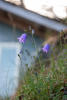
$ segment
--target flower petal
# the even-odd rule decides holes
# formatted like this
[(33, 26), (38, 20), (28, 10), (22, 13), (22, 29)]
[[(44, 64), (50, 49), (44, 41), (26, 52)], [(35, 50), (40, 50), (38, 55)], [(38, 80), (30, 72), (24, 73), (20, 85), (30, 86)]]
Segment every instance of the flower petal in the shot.
[(48, 53), (49, 49), (50, 49), (50, 45), (49, 44), (45, 44), (43, 48), (42, 49), (43, 52)]

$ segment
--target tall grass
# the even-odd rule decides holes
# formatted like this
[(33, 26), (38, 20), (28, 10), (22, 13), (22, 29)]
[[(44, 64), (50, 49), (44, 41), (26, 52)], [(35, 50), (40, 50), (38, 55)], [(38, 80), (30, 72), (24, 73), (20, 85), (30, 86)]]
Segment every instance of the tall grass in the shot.
[[(60, 44), (58, 49), (58, 47), (54, 48), (53, 52), (50, 58), (51, 59), (48, 59), (44, 61), (42, 61), (44, 60), (39, 58), (38, 64), (34, 64), (34, 67), (33, 64), (30, 68), (26, 67), (28, 68), (25, 76), (24, 77), (24, 78), (17, 92), (17, 95), (15, 100), (63, 100), (64, 96), (64, 94), (63, 90), (65, 85), (67, 85), (67, 44), (64, 44), (62, 49)], [(57, 55), (58, 50), (60, 50), (58, 54)], [(22, 99), (19, 99), (20, 98)]]

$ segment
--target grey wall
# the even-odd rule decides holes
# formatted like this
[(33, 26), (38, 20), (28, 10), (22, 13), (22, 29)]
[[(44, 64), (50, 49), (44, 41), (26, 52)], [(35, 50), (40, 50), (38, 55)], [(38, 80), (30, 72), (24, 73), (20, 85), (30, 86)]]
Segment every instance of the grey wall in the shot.
[[(13, 27), (6, 24), (2, 22), (0, 22), (0, 95), (2, 96), (9, 95), (9, 96), (13, 94), (11, 93), (14, 93), (17, 86), (18, 86), (18, 81), (20, 69), (22, 74), (25, 69), (25, 64), (28, 64), (29, 68), (30, 67), (32, 60), (30, 55), (29, 57), (29, 52), (32, 55), (36, 55), (36, 48), (35, 50), (33, 42), (32, 40), (32, 36), (29, 34), (27, 34), (27, 38), (26, 42), (22, 48), (22, 44), (19, 43), (17, 39), (17, 37), (21, 35), (23, 33), (22, 31), (18, 29), (14, 30)], [(42, 42), (42, 40), (40, 38), (36, 37), (35, 36), (35, 40), (37, 49), (39, 48)], [(22, 62), (22, 66), (19, 66), (21, 62), (19, 57), (18, 56), (19, 51), (20, 53), (21, 47), (23, 52), (22, 57), (20, 54)]]

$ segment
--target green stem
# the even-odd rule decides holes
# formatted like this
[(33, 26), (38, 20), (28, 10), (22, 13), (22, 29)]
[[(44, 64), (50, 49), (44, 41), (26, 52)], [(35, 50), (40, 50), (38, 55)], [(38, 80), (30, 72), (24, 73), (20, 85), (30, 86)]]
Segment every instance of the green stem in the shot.
[[(38, 55), (38, 49), (37, 49), (35, 40), (33, 36), (33, 35), (32, 33), (32, 37), (35, 48), (37, 52)], [(39, 61), (40, 66), (41, 68), (41, 63), (40, 59), (38, 59)]]

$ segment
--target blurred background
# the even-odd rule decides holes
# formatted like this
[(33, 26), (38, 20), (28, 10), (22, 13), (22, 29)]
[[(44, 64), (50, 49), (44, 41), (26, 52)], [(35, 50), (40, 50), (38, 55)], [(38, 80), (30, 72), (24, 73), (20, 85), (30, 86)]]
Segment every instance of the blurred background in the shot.
[[(67, 28), (67, 21), (66, 23), (67, 15), (67, 0), (0, 0), (0, 96), (4, 97), (5, 96), (10, 96), (14, 94), (18, 86), (20, 77), (21, 76), (22, 78), (25, 70), (25, 66), (28, 65), (28, 67), (30, 67), (33, 60), (31, 57), (32, 56), (36, 56), (37, 54), (36, 50), (37, 47), (38, 50), (41, 46), (43, 42), (47, 40), (47, 37), (50, 37), (51, 34), (56, 36), (61, 29)], [(27, 38), (26, 42), (23, 46), (18, 42), (17, 37), (26, 32), (27, 34)], [(14, 12), (18, 12), (21, 16), (23, 12), (24, 13), (22, 17), (16, 14), (14, 14), (13, 9), (14, 6), (16, 10), (17, 9), (20, 9)], [(34, 45), (31, 30), (34, 29), (34, 38), (36, 45), (36, 47)], [(22, 56), (22, 59), (19, 58), (18, 55), (21, 49), (22, 49), (23, 52), (21, 56)], [(29, 15), (31, 16), (31, 20), (30, 21), (28, 17), (27, 19), (27, 15)], [(45, 26), (44, 24), (42, 25), (41, 21), (45, 20)], [(33, 15), (35, 16), (35, 20), (33, 22)], [(24, 14), (26, 14), (26, 18), (24, 18)], [(52, 28), (51, 25), (51, 24), (53, 24)], [(58, 27), (57, 29), (56, 31), (56, 27)], [(28, 11), (29, 11), (31, 12), (26, 12)], [(26, 9), (27, 11), (25, 12)], [(37, 23), (37, 21), (38, 18), (38, 21)], [(40, 22), (39, 24), (38, 22)], [(47, 32), (47, 36), (46, 34)], [(21, 64), (22, 62), (22, 66)], [(33, 13), (35, 14), (32, 14)]]

